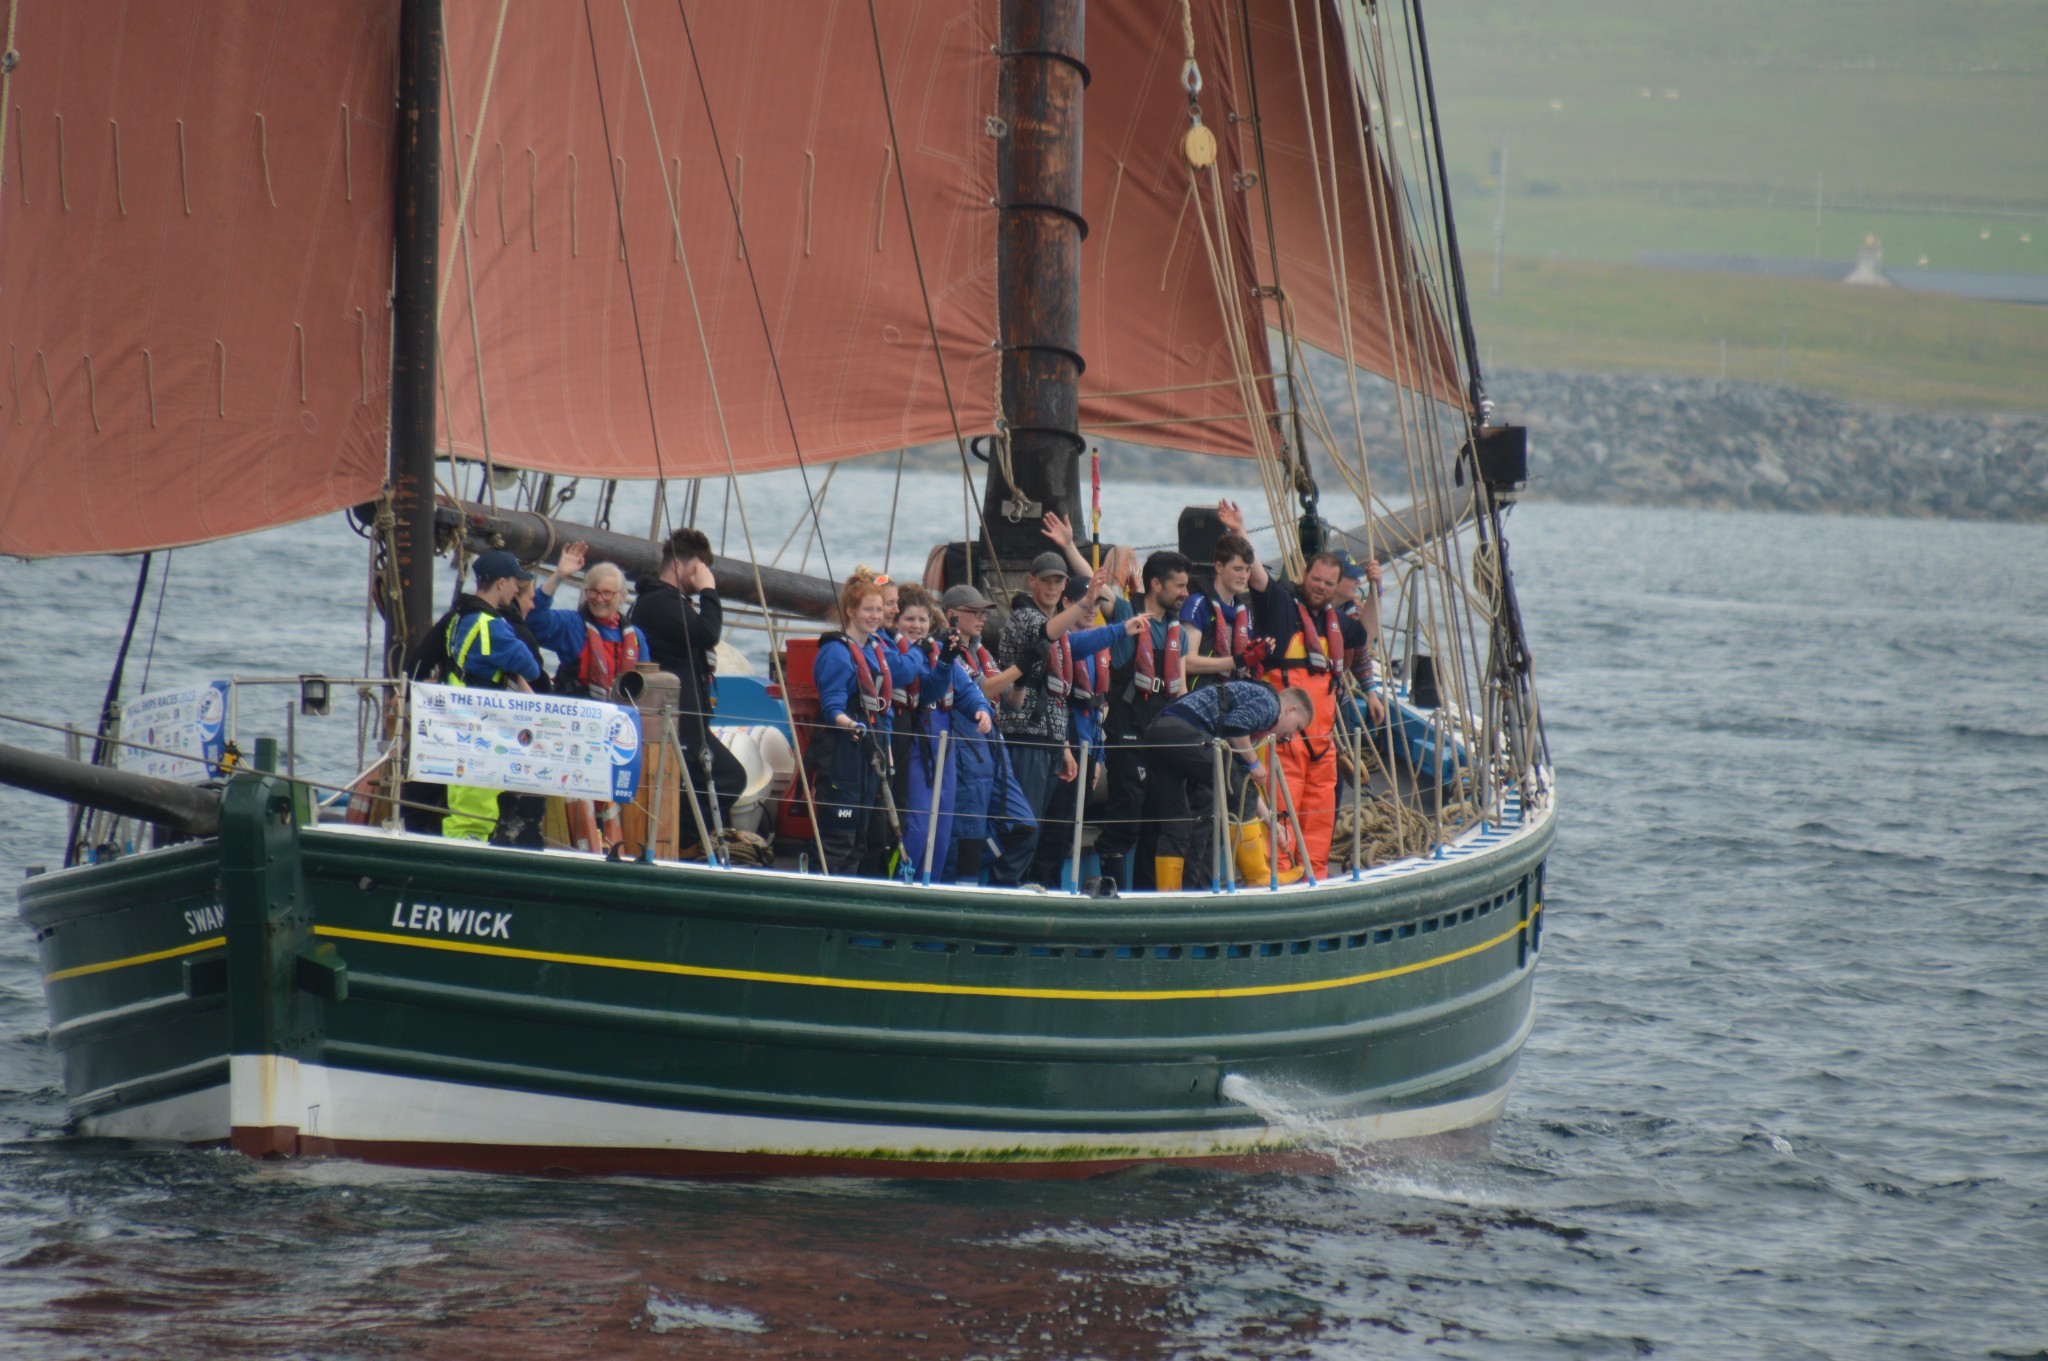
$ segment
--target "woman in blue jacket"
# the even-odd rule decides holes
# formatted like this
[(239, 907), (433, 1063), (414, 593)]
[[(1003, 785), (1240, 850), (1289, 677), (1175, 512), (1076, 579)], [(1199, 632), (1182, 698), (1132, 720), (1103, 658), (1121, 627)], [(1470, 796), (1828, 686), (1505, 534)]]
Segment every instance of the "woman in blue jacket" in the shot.
[(858, 571), (841, 590), (840, 612), (844, 630), (824, 635), (813, 665), (813, 680), (819, 696), (820, 724), (807, 754), (813, 770), (813, 792), (824, 871), (829, 874), (855, 874), (873, 838), (893, 835), (881, 798), (891, 730), (891, 709), (895, 689), (923, 679), (927, 666), (923, 652), (900, 653), (877, 638), (885, 613), (883, 591), (871, 573)]
[(951, 848), (953, 810), (960, 788), (960, 741), (954, 735), (963, 717), (976, 738), (985, 738), (993, 728), (993, 715), (978, 677), (963, 660), (961, 638), (949, 631), (944, 639), (931, 636), (933, 608), (929, 596), (906, 585), (902, 593), (896, 627), (901, 647), (924, 657), (927, 674), (908, 688), (902, 716), (912, 738), (906, 756), (907, 776), (904, 815), (905, 850), (914, 874), (924, 883), (939, 875)]

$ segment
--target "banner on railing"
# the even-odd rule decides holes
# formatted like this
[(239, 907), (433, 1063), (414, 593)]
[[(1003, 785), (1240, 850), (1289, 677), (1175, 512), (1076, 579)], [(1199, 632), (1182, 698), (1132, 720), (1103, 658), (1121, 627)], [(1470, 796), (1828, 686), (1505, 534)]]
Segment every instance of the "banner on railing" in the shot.
[(120, 768), (171, 781), (195, 784), (210, 778), (223, 753), (229, 684), (225, 681), (212, 681), (193, 686), (142, 695), (122, 706), (122, 739), (157, 751), (122, 749)]
[(407, 774), (411, 780), (617, 802), (631, 802), (638, 790), (641, 744), (638, 712), (629, 707), (569, 697), (416, 683), (411, 686), (411, 726)]

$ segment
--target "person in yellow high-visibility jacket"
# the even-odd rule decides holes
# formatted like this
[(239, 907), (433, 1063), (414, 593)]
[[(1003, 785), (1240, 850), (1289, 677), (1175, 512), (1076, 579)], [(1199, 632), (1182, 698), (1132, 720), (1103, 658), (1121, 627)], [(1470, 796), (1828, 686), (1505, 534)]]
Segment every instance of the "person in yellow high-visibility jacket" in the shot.
[[(459, 596), (455, 606), (439, 621), (407, 669), (415, 679), (436, 678), (449, 685), (528, 691), (541, 675), (540, 659), (517, 635), (507, 617), (525, 584), (535, 579), (509, 551), (495, 550), (480, 555), (475, 562), (476, 590)], [(499, 820), (499, 790), (450, 784), (446, 791), (448, 812), (441, 825), (443, 837), (488, 841)]]

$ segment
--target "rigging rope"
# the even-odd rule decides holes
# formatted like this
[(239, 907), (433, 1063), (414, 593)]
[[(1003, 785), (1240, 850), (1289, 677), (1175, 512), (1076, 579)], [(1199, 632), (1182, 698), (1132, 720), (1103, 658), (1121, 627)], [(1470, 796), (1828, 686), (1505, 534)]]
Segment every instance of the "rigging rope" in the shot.
[(153, 656), (161, 621), (175, 550), (168, 550), (166, 554), (163, 574), (159, 580), (159, 592), (153, 616), (151, 633), (146, 651), (143, 675), (138, 688), (140, 693), (147, 694), (153, 660)]
[[(1358, 365), (1352, 327), (1348, 263), (1343, 246), (1342, 197), (1338, 181), (1327, 64), (1323, 50), (1323, 22), (1317, 18), (1317, 68), (1323, 114), (1322, 147), (1328, 156), (1319, 154), (1306, 58), (1302, 42), (1296, 5), (1290, 0), (1288, 8), (1310, 160), (1316, 168), (1314, 180), (1318, 219), (1326, 255), (1357, 442), (1360, 480), (1369, 493), (1361, 505), (1369, 508), (1370, 478), (1363, 435), (1363, 410), (1358, 388)], [(1328, 161), (1329, 195), (1326, 203), (1323, 164)], [(1370, 179), (1370, 160), (1361, 158), (1365, 177)], [(1391, 302), (1383, 286), (1382, 300)]]
[[(1468, 718), (1476, 710), (1473, 702), (1478, 630), (1461, 618), (1460, 599), (1469, 596), (1462, 557), (1448, 541), (1441, 548), (1441, 575), (1425, 579), (1442, 590), (1442, 601), (1431, 600), (1432, 613), (1441, 607), (1445, 626), (1462, 644), (1449, 650), (1451, 691), (1457, 711)], [(1413, 257), (1397, 252), (1393, 229), (1398, 207), (1387, 201), (1377, 207), (1373, 218), (1380, 223), (1381, 259), (1396, 261), (1401, 269), (1398, 296), (1406, 308), (1388, 308), (1390, 339), (1403, 360), (1420, 361), (1418, 336), (1427, 332), (1427, 320), (1422, 310), (1427, 297), (1420, 285)], [(1404, 441), (1412, 422), (1415, 442), (1428, 456), (1410, 459), (1411, 479), (1418, 467), (1433, 507), (1448, 507), (1455, 496), (1444, 480), (1440, 423), (1432, 415), (1425, 420), (1420, 407), (1437, 394), (1432, 375), (1421, 380), (1427, 385), (1397, 385), (1397, 397), (1404, 412)], [(1380, 90), (1390, 112), (1394, 106), (1385, 77), (1388, 68), (1383, 31), (1376, 11), (1359, 34), (1362, 43), (1368, 30), (1373, 38), (1368, 60), (1381, 77)], [(1403, 185), (1398, 152), (1391, 138), (1391, 118), (1384, 131), (1388, 134), (1385, 149), (1390, 185)], [(1377, 202), (1381, 188), (1368, 177), (1368, 196)], [(1363, 156), (1364, 131), (1357, 132)]]
[[(690, 20), (683, 0), (676, 1), (700, 94), (700, 100), (733, 221), (739, 252), (756, 306), (771, 369), (807, 498), (811, 495), (810, 480), (780, 364), (779, 354), (759, 287), (738, 198), (722, 148)], [(634, 57), (652, 128), (653, 112), (635, 38)], [(680, 226), (671, 193), (670, 206), (678, 253), (682, 251)], [(821, 549), (821, 556), (828, 579), (835, 576), (829, 564), (829, 552)], [(662, 160), (663, 180), (667, 186), (667, 161)], [(628, 32), (633, 33), (629, 9), (626, 13)], [(659, 153), (660, 138), (657, 130), (653, 136)], [(621, 0), (622, 10), (626, 10), (625, 0)]]
[[(1238, 394), (1268, 508), (1276, 524), (1285, 521), (1290, 478), (1274, 447), (1271, 416), (1261, 398), (1257, 375), (1270, 369), (1270, 356), (1265, 363), (1256, 363), (1240, 297), (1242, 277), (1231, 254), (1227, 224), (1230, 220), (1223, 196), (1212, 139), (1203, 129), (1199, 97), (1203, 85), (1196, 51), (1190, 1), (1180, 0), (1184, 49), (1183, 83), (1188, 95), (1190, 128), (1181, 158), (1190, 178), (1186, 203), (1192, 205), (1231, 357)], [(1283, 535), (1280, 544), (1282, 568), (1298, 574), (1302, 559), (1298, 543)], [(1212, 203), (1204, 206), (1200, 189), (1206, 178)]]
[[(905, 218), (906, 230), (938, 373), (956, 443), (963, 478), (971, 488), (972, 476), (966, 441), (945, 362), (944, 352), (921, 257), (886, 70), (875, 0), (868, 0), (867, 8), (880, 90), (890, 139), (893, 165)], [(1001, 367), (998, 363), (996, 385), (997, 436), (991, 454), (1002, 458), (1000, 467), (1012, 497), (1020, 495), (1010, 471), (1007, 426), (1001, 403)], [(1002, 594), (1010, 592), (990, 533), (977, 508), (974, 518)], [(969, 584), (973, 576), (973, 553), (966, 554)]]
[(1275, 227), (1271, 187), (1254, 55), (1249, 0), (1239, 5), (1240, 26), (1245, 68), (1243, 86), (1247, 99), (1258, 193), (1265, 222), (1272, 292), (1278, 305), (1280, 328), (1283, 340), (1283, 367), (1288, 386), (1289, 413), (1296, 445), (1295, 455), (1304, 471), (1308, 468), (1308, 452), (1302, 445), (1300, 411), (1305, 360), (1300, 374), (1296, 370), (1297, 345), (1293, 322), (1293, 310), (1281, 278), (1278, 231)]
[[(467, 296), (483, 461), (483, 496), (495, 514), (498, 510), (495, 468), (491, 448), (483, 366), (483, 348), (478, 320), (467, 215), (477, 162), (481, 152), (481, 135), (493, 90), (511, 0), (501, 0), (476, 119), (472, 127), (470, 154), (459, 183), (455, 222)], [(454, 266), (454, 260), (448, 261), (437, 293), (435, 337), (437, 371), (442, 392), (442, 410), (449, 423), (448, 447), (452, 475), (454, 462), (452, 407), (448, 400), (442, 323)], [(452, 146), (460, 148), (460, 129), (456, 117), (452, 71), (447, 55), (445, 10), (441, 12), (443, 84), (448, 108)]]
[(888, 524), (885, 539), (885, 546), (882, 560), (885, 572), (889, 569), (893, 552), (893, 542), (898, 514), (907, 449), (898, 449)]
[[(9, 0), (7, 26), (4, 49), (0, 49), (0, 189), (4, 189), (6, 182), (6, 135), (11, 104), (10, 92), (12, 74), (21, 57), (15, 48), (19, 0)], [(4, 216), (5, 196), (0, 193), (0, 216)], [(26, 174), (25, 164), (20, 172)]]
[[(738, 473), (735, 455), (716, 378), (715, 366), (688, 251), (681, 232), (676, 186), (670, 182), (668, 162), (662, 150), (660, 135), (628, 5), (621, 0), (630, 46), (660, 170), (677, 258), (681, 266), (716, 422), (728, 466), (729, 484), (739, 511), (742, 532), (759, 599), (768, 600), (743, 493), (738, 490)], [(785, 653), (774, 618), (770, 614), (770, 661), (783, 694), (783, 705), (794, 734), (796, 725), (789, 697), (791, 689), (786, 672)], [(805, 763), (800, 761), (797, 768), (819, 853), (821, 869), (829, 873), (815, 801)], [(589, 30), (594, 71), (597, 67), (596, 38), (588, 0), (584, 3), (586, 22)], [(597, 72), (601, 118), (604, 110), (601, 70)], [(608, 159), (613, 159), (607, 122), (606, 138)], [(623, 204), (618, 209), (623, 244)], [(653, 419), (651, 383), (649, 387), (649, 415)], [(642, 370), (646, 373), (644, 344), (642, 340)], [(632, 295), (629, 257), (628, 288)], [(638, 337), (637, 302), (634, 313)], [(655, 448), (659, 459), (658, 437)]]
[[(96, 767), (108, 764), (119, 742), (112, 734), (119, 707), (119, 698), (123, 675), (147, 587), (153, 554), (145, 552), (142, 556), (126, 626), (105, 693), (99, 716), (91, 764)], [(76, 864), (84, 834), (97, 813), (81, 804), (72, 808), (63, 863), (67, 868)]]

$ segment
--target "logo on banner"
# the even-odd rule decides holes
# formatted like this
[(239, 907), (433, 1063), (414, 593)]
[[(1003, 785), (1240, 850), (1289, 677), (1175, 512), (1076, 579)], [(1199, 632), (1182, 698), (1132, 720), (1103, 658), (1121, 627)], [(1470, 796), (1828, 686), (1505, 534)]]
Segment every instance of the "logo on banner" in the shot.
[(202, 741), (213, 742), (220, 740), (226, 716), (227, 701), (226, 686), (215, 681), (201, 693), (198, 714), (198, 720)]
[(641, 743), (637, 712), (618, 708), (606, 728), (605, 743), (611, 753), (613, 802), (630, 802), (638, 793), (638, 761)]

